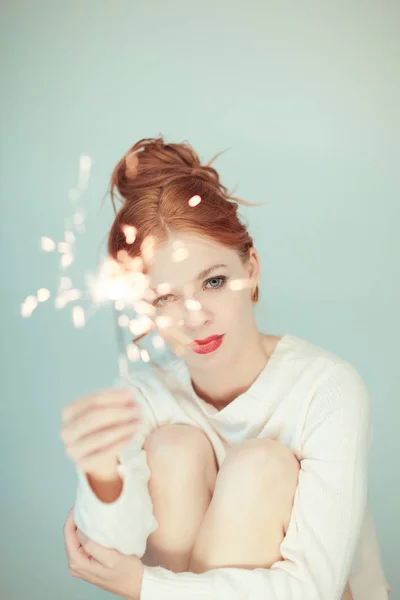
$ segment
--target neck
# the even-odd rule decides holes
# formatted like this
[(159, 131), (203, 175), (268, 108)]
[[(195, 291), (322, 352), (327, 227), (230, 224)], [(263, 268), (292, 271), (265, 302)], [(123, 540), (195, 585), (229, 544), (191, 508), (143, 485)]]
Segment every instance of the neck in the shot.
[(250, 387), (265, 366), (271, 353), (270, 349), (271, 337), (261, 334), (256, 327), (249, 334), (245, 344), (241, 346), (239, 355), (234, 357), (225, 367), (218, 366), (214, 370), (210, 368), (195, 371), (191, 370), (192, 385), (197, 395), (204, 400), (217, 408), (221, 409)]

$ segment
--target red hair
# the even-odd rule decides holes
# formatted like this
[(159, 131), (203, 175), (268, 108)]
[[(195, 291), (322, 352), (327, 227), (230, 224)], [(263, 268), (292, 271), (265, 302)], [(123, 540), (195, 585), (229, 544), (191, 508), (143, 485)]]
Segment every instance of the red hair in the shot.
[[(141, 256), (141, 245), (147, 236), (152, 236), (156, 242), (166, 241), (169, 232), (180, 231), (199, 234), (236, 251), (244, 265), (249, 257), (249, 251), (253, 246), (253, 240), (237, 214), (238, 204), (252, 205), (230, 195), (226, 187), (221, 184), (217, 171), (210, 165), (219, 154), (206, 165), (201, 164), (198, 156), (189, 144), (165, 143), (163, 137), (140, 140), (128, 151), (115, 167), (111, 177), (110, 193), (116, 215), (109, 234), (108, 251), (111, 257), (117, 259), (119, 251), (126, 251), (130, 257)], [(124, 231), (125, 226), (134, 226), (137, 231), (136, 240), (131, 244), (127, 243)], [(201, 201), (196, 207), (191, 207), (188, 200), (196, 195), (201, 196)], [(117, 213), (115, 202), (117, 192), (123, 205)], [(258, 285), (252, 296), (253, 302), (257, 302), (259, 293)]]

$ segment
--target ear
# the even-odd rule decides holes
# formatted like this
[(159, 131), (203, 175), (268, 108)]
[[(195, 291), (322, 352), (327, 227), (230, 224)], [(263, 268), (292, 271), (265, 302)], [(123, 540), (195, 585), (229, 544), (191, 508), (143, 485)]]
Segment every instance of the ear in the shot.
[(249, 282), (252, 289), (255, 289), (259, 282), (260, 274), (260, 263), (257, 251), (253, 246), (249, 251), (249, 258), (247, 263), (247, 267), (249, 276)]

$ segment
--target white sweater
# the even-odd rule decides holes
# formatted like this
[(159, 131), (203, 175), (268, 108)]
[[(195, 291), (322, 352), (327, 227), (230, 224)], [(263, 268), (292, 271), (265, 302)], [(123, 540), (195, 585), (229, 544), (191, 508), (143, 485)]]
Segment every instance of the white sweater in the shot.
[(162, 364), (163, 370), (137, 367), (134, 377), (136, 396), (142, 407), (143, 426), (122, 456), (119, 471), (124, 480), (123, 491), (114, 504), (101, 503), (91, 489), (83, 473), (78, 470), (79, 483), (75, 507), (75, 523), (87, 536), (102, 545), (142, 557), (145, 551), (147, 538), (158, 527), (148, 489), (150, 472), (142, 445), (149, 432), (166, 423), (187, 423), (203, 429), (213, 445), (219, 466), (223, 463), (228, 447), (251, 438), (273, 438), (288, 446), (300, 462), (299, 480), (288, 530), (280, 548), (282, 559), (267, 569), (218, 568), (202, 574), (172, 572), (161, 567), (144, 567), (141, 600), (282, 600), (340, 600), (348, 578), (354, 600), (383, 600), (388, 598), (388, 588), (382, 568), (374, 527), (367, 508), (367, 456), (371, 434), (369, 396), (363, 381), (353, 366), (325, 350), (295, 336), (287, 334), (282, 337), (265, 367), (248, 390), (219, 411), (198, 397), (194, 392), (188, 370), (182, 359), (168, 357)]

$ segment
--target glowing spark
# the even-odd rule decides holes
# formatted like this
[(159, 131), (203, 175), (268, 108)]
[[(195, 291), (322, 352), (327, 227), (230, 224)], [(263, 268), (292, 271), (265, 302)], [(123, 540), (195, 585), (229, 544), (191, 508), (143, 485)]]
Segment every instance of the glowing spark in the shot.
[(68, 243), (66, 242), (59, 242), (58, 245), (58, 251), (61, 253), (69, 253), (70, 251), (70, 247)]
[(136, 238), (137, 232), (136, 228), (134, 226), (124, 225), (123, 228), (124, 236), (125, 234), (126, 243), (130, 245), (133, 244)]
[(198, 205), (202, 200), (202, 198), (198, 195), (194, 195), (188, 202), (188, 203), (190, 207), (194, 207)]
[(139, 348), (134, 344), (128, 344), (127, 349), (127, 354), (130, 361), (135, 362), (139, 360), (140, 359), (140, 355)]
[(137, 320), (136, 319), (132, 319), (129, 324), (129, 328), (132, 334), (135, 335), (135, 336), (140, 334), (141, 330)]
[(141, 324), (143, 331), (147, 331), (150, 327), (152, 330), (153, 326), (153, 320), (147, 316), (145, 315), (140, 315), (138, 319), (138, 320)]
[(156, 312), (156, 307), (143, 300), (138, 300), (133, 303), (133, 305), (134, 309), (137, 313), (145, 315), (154, 315)]
[(133, 335), (141, 335), (146, 332), (150, 327), (151, 329), (153, 325), (152, 320), (144, 316), (140, 316), (140, 317), (136, 319), (132, 319), (129, 324), (129, 326), (130, 330)]
[(188, 257), (189, 253), (183, 243), (178, 240), (173, 243), (172, 261), (177, 262), (182, 262)]
[(64, 237), (65, 235), (65, 241), (69, 244), (73, 244), (75, 241), (75, 236), (73, 232), (69, 231), (65, 231)]
[(165, 282), (166, 283), (161, 283), (157, 285), (156, 289), (158, 294), (163, 295), (170, 293), (171, 289), (172, 289), (170, 284)]
[(89, 284), (93, 298), (97, 302), (112, 300), (116, 301), (121, 300), (127, 293), (127, 282), (121, 274), (121, 267), (114, 260), (106, 260), (101, 267), (97, 278), (89, 277)]
[(76, 289), (68, 289), (61, 293), (55, 300), (55, 307), (58, 309), (64, 308), (68, 303), (75, 301), (81, 298), (81, 291)]
[(130, 321), (129, 317), (126, 315), (120, 315), (118, 318), (118, 325), (121, 327), (126, 327), (129, 325)]
[(87, 155), (80, 155), (79, 174), (79, 179), (78, 188), (83, 191), (86, 189), (89, 181), (90, 173), (92, 165), (92, 158)]
[(152, 343), (154, 347), (154, 348), (159, 349), (163, 348), (165, 345), (165, 343), (161, 336), (157, 335), (152, 339)]
[(126, 282), (122, 279), (124, 278), (116, 278), (115, 280), (110, 282), (108, 286), (108, 295), (111, 300), (116, 300), (120, 299), (125, 296), (126, 290)]
[(74, 259), (73, 255), (69, 253), (66, 253), (62, 255), (61, 260), (61, 267), (65, 269), (71, 265)]
[(78, 211), (73, 215), (73, 222), (77, 227), (83, 225), (84, 221), (84, 216), (82, 212)]
[(62, 276), (60, 280), (60, 288), (66, 290), (71, 288), (72, 286), (72, 282), (70, 278), (65, 276)]
[(80, 158), (80, 169), (83, 171), (87, 171), (91, 169), (92, 164), (92, 160), (90, 156), (86, 155), (81, 155)]
[(148, 351), (145, 349), (140, 349), (140, 354), (143, 361), (143, 362), (147, 362), (146, 363), (150, 361), (150, 357)]
[(72, 189), (70, 189), (68, 193), (69, 200), (73, 203), (78, 202), (80, 195), (80, 191), (74, 188)]
[(49, 290), (45, 288), (42, 288), (38, 290), (37, 295), (37, 299), (39, 302), (43, 302), (47, 301), (50, 297), (50, 292)]
[(158, 328), (163, 329), (169, 327), (171, 324), (171, 318), (163, 315), (161, 316), (156, 317), (155, 321), (158, 327)]
[(74, 326), (77, 328), (82, 328), (85, 324), (85, 316), (83, 308), (80, 306), (74, 306), (73, 308), (72, 315)]
[(24, 317), (29, 317), (38, 305), (38, 301), (36, 297), (31, 295), (27, 297), (21, 306), (21, 315)]
[(50, 238), (46, 237), (42, 237), (41, 240), (41, 246), (42, 250), (49, 252), (54, 251), (56, 247), (56, 243)]
[(127, 271), (117, 261), (110, 259), (106, 259), (102, 265), (96, 277), (88, 276), (88, 285), (91, 296), (96, 303), (106, 302), (110, 300), (114, 301), (122, 301), (127, 304), (131, 304), (136, 300), (142, 298), (148, 286), (148, 276), (141, 272)]
[(146, 288), (143, 295), (143, 300), (150, 302), (154, 301), (154, 300), (157, 296), (155, 292), (149, 288)]
[(146, 236), (141, 245), (141, 253), (143, 257), (144, 262), (148, 264), (152, 261), (154, 255), (155, 245), (155, 240), (153, 236)]
[(129, 378), (129, 373), (127, 357), (124, 355), (120, 355), (118, 360), (119, 366), (119, 371), (120, 375), (124, 378)]
[(126, 158), (126, 172), (128, 177), (133, 178), (136, 176), (138, 168), (139, 163), (139, 159), (137, 155), (134, 153), (130, 153)]
[(234, 280), (228, 281), (228, 287), (231, 289), (236, 291), (244, 289), (251, 286), (249, 279), (238, 279)]
[(187, 309), (191, 311), (196, 311), (201, 310), (201, 305), (199, 302), (192, 298), (187, 298), (184, 303)]

